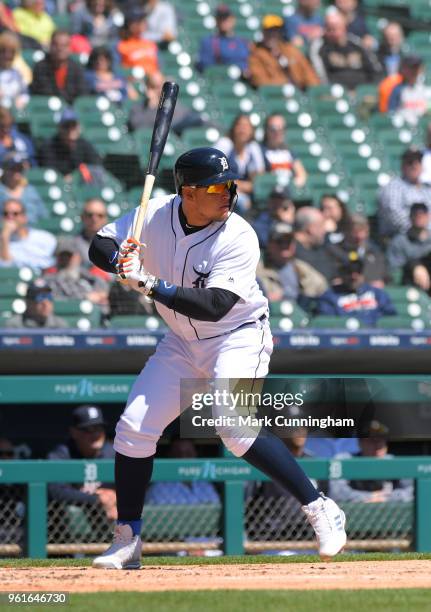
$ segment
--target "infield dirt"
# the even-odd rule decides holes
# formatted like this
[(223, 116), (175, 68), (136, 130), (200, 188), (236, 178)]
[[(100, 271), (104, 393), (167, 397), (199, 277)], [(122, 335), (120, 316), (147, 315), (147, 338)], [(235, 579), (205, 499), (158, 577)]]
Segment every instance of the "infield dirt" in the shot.
[(141, 570), (129, 571), (99, 570), (88, 567), (12, 567), (0, 569), (0, 591), (68, 591), (74, 593), (83, 592), (118, 591), (142, 591), (242, 589), (325, 589), (431, 588), (431, 560), (365, 561), (314, 563), (229, 564), (172, 566), (144, 565)]

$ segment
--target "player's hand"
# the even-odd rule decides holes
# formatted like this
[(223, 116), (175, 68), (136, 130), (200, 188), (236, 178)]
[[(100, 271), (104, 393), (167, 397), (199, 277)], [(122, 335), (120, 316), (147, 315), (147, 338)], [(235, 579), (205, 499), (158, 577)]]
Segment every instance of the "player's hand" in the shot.
[(139, 245), (135, 240), (131, 245), (137, 245), (130, 248), (123, 249), (123, 253), (120, 251), (117, 268), (117, 272), (121, 279), (126, 280), (129, 286), (133, 289), (147, 296), (153, 288), (157, 280), (156, 277), (148, 273), (145, 269), (139, 255), (140, 252)]
[(139, 257), (141, 257), (143, 247), (146, 246), (142, 243), (130, 237), (123, 240), (119, 248), (119, 258), (126, 257), (132, 253), (137, 252)]

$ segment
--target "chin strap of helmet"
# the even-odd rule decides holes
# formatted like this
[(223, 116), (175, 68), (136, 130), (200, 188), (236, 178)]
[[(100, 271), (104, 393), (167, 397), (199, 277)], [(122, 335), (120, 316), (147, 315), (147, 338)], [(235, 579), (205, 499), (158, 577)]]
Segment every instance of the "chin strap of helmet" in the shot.
[(238, 199), (237, 186), (233, 181), (229, 190), (230, 194), (230, 209), (229, 207), (230, 212), (232, 212), (236, 204)]

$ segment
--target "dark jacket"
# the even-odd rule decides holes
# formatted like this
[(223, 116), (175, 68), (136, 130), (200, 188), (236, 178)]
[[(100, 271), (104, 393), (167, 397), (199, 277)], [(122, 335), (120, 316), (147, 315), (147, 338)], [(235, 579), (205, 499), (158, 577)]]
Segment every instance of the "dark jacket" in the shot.
[(55, 69), (49, 57), (35, 64), (33, 71), (33, 80), (30, 89), (31, 93), (36, 95), (57, 96), (62, 97), (68, 104), (72, 104), (76, 97), (84, 95), (88, 93), (85, 79), (84, 72), (80, 65), (72, 60), (68, 60), (67, 73), (64, 89), (59, 89), (55, 79)]
[(63, 174), (70, 174), (82, 164), (93, 165), (100, 165), (102, 162), (100, 156), (90, 143), (83, 138), (78, 138), (75, 148), (71, 150), (63, 143), (58, 134), (56, 134), (41, 147), (39, 154), (40, 165), (56, 169)]

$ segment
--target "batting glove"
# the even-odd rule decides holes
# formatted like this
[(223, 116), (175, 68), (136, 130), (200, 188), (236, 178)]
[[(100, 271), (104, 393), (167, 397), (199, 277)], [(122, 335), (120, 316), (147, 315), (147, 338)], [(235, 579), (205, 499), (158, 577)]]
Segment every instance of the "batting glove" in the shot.
[(141, 256), (141, 249), (147, 245), (141, 243), (135, 239), (130, 237), (123, 240), (119, 248), (119, 259), (123, 257), (127, 257), (130, 253), (137, 252)]
[(124, 256), (121, 250), (122, 244), (120, 248), (120, 255), (117, 267), (117, 271), (122, 280), (126, 280), (128, 285), (133, 289), (148, 297), (157, 282), (157, 278), (146, 271), (140, 258), (139, 249), (141, 245), (132, 239), (128, 239), (126, 246), (123, 250)]

